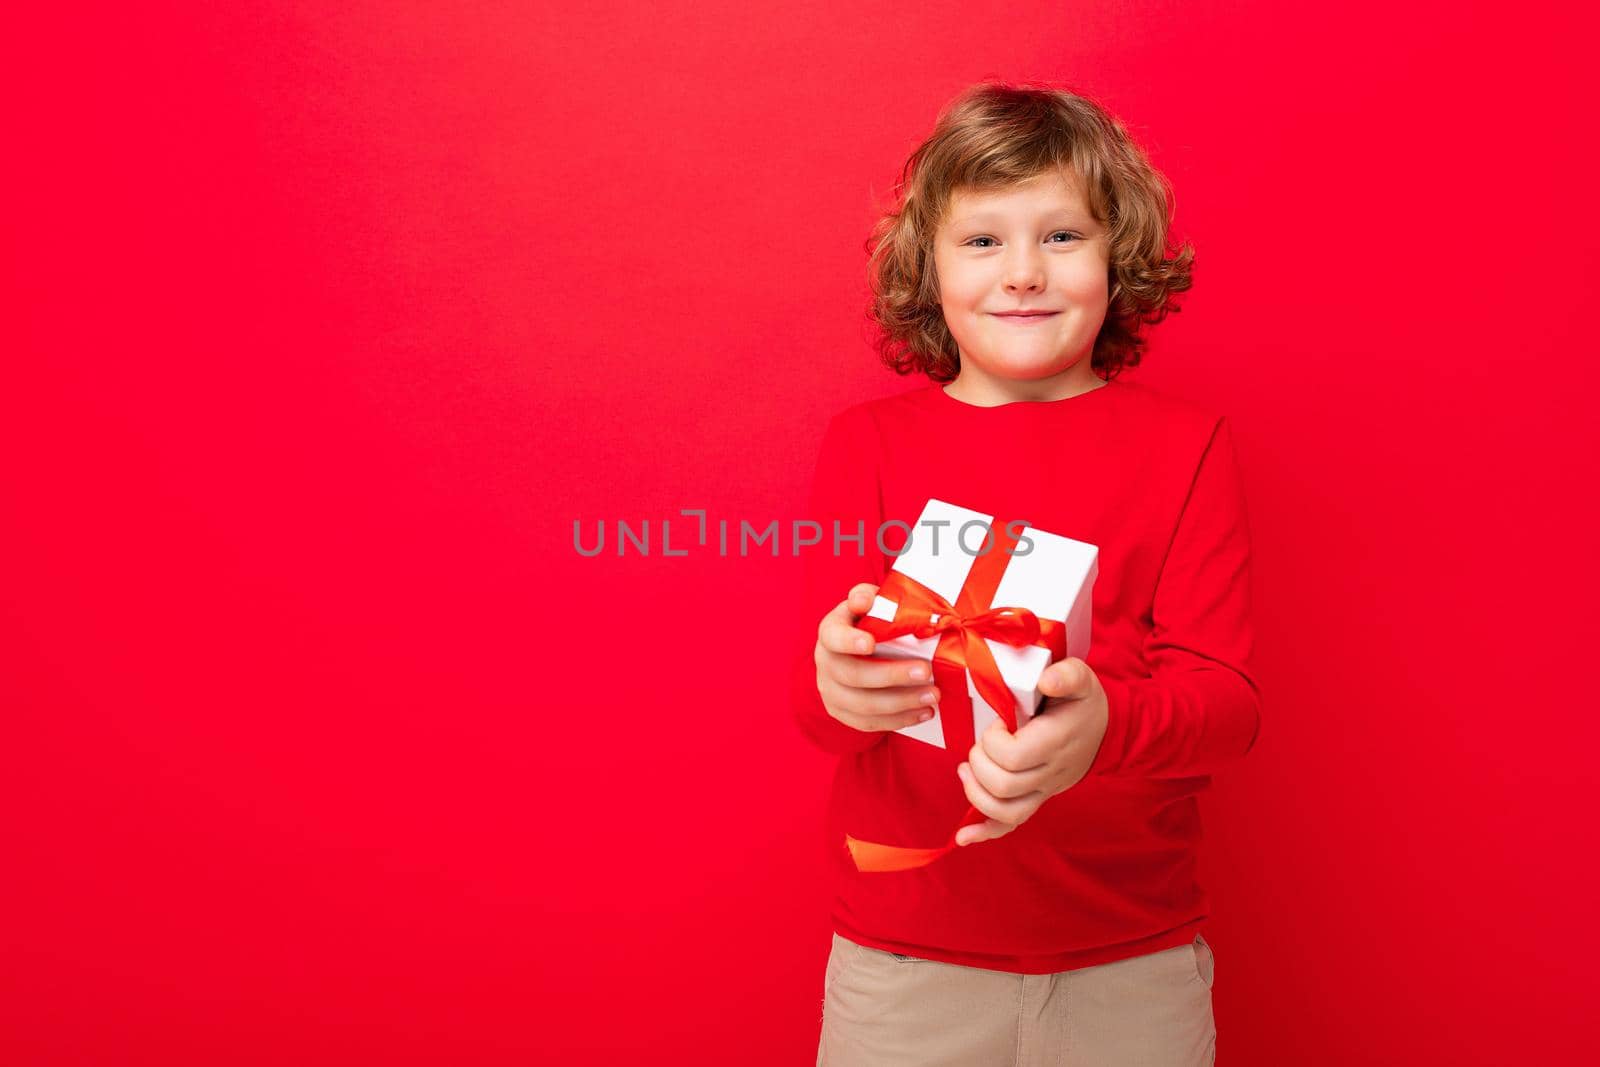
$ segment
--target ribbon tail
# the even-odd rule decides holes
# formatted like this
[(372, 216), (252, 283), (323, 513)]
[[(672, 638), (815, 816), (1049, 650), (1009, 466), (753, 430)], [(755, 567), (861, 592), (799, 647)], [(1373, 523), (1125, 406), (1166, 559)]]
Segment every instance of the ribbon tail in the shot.
[(932, 863), (955, 847), (953, 843), (935, 849), (900, 847), (865, 841), (846, 835), (845, 841), (856, 869), (864, 873), (892, 872), (919, 868)]
[(1012, 734), (1018, 731), (1018, 714), (1016, 697), (1005, 683), (992, 652), (981, 635), (968, 631), (966, 635), (966, 656), (975, 688)]
[(928, 865), (957, 848), (956, 835), (962, 827), (987, 822), (987, 817), (970, 805), (946, 844), (938, 848), (909, 848), (864, 841), (846, 834), (845, 841), (853, 862), (859, 872), (866, 873), (892, 872), (919, 868)]

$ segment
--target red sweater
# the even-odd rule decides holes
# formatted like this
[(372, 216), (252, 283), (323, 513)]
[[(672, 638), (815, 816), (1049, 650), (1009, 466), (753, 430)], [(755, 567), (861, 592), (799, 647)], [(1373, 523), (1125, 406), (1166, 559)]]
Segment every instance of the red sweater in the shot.
[[(1201, 831), (1197, 799), (1213, 773), (1248, 753), (1258, 732), (1260, 697), (1251, 672), (1250, 547), (1246, 512), (1228, 419), (1146, 386), (1117, 380), (1073, 398), (983, 408), (958, 401), (935, 384), (851, 407), (832, 419), (824, 435), (807, 515), (823, 525), (823, 543), (805, 549), (802, 607), (808, 639), (794, 661), (792, 707), (804, 736), (839, 757), (825, 821), (837, 933), (862, 945), (923, 958), (1022, 974), (1054, 973), (1148, 953), (1191, 942), (1209, 907), (1194, 870)], [(958, 848), (927, 866), (889, 874), (856, 872), (843, 837), (920, 847), (943, 845), (968, 806), (955, 767), (968, 757), (891, 732), (860, 732), (829, 717), (817, 694), (811, 627), (859, 581), (881, 582), (894, 560), (880, 552), (874, 533), (888, 519), (914, 524), (930, 496), (1099, 546), (1088, 662), (1108, 694), (1109, 724), (1097, 756), (1084, 780), (1047, 800), (1029, 820), (1003, 837)], [(833, 555), (834, 519), (845, 536), (865, 522), (864, 545), (845, 540)], [(904, 544), (900, 527), (889, 527), (883, 538), (891, 552)]]

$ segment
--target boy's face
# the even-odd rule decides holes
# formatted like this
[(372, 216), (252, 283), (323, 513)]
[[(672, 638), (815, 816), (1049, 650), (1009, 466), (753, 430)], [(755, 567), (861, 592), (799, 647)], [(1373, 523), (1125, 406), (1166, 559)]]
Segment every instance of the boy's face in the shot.
[[(1094, 218), (1074, 183), (1058, 172), (997, 192), (958, 191), (935, 237), (935, 266), (944, 317), (960, 351), (960, 375), (947, 391), (961, 400), (986, 405), (1022, 400), (1050, 400), (1071, 396), (1101, 384), (1091, 367), (1092, 348), (1108, 311), (1108, 233)], [(1048, 312), (1034, 319), (1005, 316), (1019, 309)]]

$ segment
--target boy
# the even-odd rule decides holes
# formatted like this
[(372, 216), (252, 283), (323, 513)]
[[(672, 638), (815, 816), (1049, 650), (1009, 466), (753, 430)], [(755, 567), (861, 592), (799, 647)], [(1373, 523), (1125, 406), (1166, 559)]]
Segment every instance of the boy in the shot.
[[(807, 513), (826, 529), (804, 569), (807, 616), (821, 619), (815, 645), (796, 665), (793, 705), (802, 732), (839, 757), (827, 818), (835, 896), (818, 1065), (1209, 1064), (1215, 1059), (1211, 950), (1198, 931), (1209, 906), (1193, 870), (1200, 833), (1197, 799), (1213, 773), (1248, 753), (1259, 730), (1259, 694), (1250, 672), (1249, 536), (1228, 420), (1117, 376), (1140, 359), (1139, 324), (1159, 321), (1189, 284), (1190, 248), (1168, 259), (1166, 186), (1118, 124), (1090, 101), (1062, 91), (983, 85), (963, 94), (909, 161), (900, 207), (881, 222), (874, 249), (875, 317), (884, 330), (883, 359), (900, 373), (925, 372), (931, 385), (846, 409), (827, 426)], [(951, 752), (892, 732), (926, 718), (939, 698), (926, 662), (874, 658), (872, 637), (855, 626), (906, 540), (904, 531), (931, 496), (1090, 543), (1100, 549), (1090, 654), (1053, 663), (1040, 682), (1047, 703), (1013, 735), (997, 721), (965, 752)], [(951, 850), (922, 866), (891, 872), (857, 870), (843, 838), (937, 847), (970, 804), (988, 819), (961, 829)], [(834, 548), (831, 524), (866, 537)]]

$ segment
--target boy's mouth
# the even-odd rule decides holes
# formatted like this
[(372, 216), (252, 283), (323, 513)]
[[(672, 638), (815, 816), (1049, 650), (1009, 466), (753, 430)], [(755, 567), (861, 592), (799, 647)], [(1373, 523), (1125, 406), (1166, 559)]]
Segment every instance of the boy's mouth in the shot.
[(995, 317), (1007, 322), (1028, 323), (1042, 321), (1050, 318), (1059, 313), (1052, 311), (1042, 311), (1038, 312), (1025, 312), (995, 313)]

